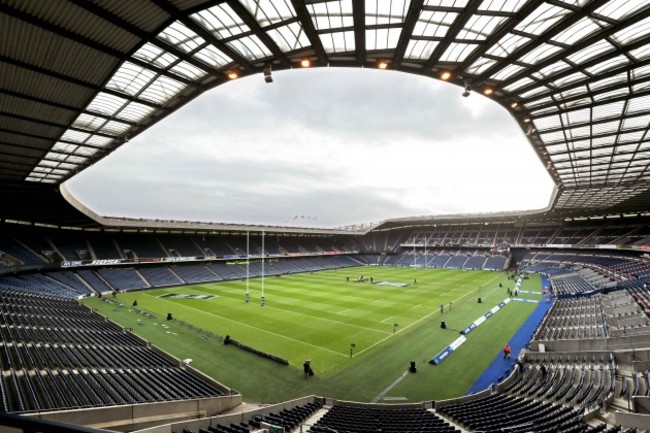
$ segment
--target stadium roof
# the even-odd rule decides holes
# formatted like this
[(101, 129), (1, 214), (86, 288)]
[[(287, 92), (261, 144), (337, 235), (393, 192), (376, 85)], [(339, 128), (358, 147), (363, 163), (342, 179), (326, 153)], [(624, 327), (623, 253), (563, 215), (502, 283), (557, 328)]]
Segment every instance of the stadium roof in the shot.
[(392, 69), (449, 81), (472, 93), (483, 93), (508, 110), (524, 132), (558, 187), (549, 212), (564, 215), (649, 210), (650, 202), (650, 2), (643, 0), (160, 0), (145, 1), (79, 0), (0, 0), (0, 181), (23, 190), (41, 191), (46, 183), (54, 187), (86, 168), (200, 94), (235, 77), (306, 66), (350, 66)]

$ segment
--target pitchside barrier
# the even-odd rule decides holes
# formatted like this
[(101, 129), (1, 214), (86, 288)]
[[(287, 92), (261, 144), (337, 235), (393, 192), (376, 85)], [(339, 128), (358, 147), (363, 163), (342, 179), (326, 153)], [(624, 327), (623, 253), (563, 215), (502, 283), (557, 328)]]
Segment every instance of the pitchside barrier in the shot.
[(431, 364), (438, 365), (454, 352), (461, 345), (468, 339), (464, 336), (470, 333), (502, 308), (512, 300), (511, 298), (507, 298), (495, 306), (487, 312), (464, 328), (461, 332), (462, 335), (432, 358), (430, 362)]

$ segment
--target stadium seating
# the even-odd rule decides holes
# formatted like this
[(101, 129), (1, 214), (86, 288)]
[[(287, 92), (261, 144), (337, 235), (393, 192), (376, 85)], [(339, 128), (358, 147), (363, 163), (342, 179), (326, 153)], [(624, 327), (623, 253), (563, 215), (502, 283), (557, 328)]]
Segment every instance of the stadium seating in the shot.
[(181, 368), (174, 362), (148, 347), (143, 342), (73, 301), (40, 295), (28, 294), (2, 289), (0, 293), (0, 367), (2, 371), (0, 409), (4, 412), (27, 412), (137, 403), (218, 396), (223, 394), (222, 390)]
[(380, 408), (353, 406), (348, 406), (337, 404), (330, 408), (326, 414), (309, 430), (314, 433), (348, 432), (353, 433), (376, 432), (396, 433), (419, 432), (437, 432), (446, 433), (459, 432), (459, 430), (431, 412), (423, 408), (410, 408), (406, 409), (396, 408)]

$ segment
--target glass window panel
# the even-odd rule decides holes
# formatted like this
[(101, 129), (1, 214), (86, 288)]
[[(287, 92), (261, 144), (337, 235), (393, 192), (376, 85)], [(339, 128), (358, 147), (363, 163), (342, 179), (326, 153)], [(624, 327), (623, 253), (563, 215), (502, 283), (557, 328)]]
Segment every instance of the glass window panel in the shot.
[(187, 62), (183, 61), (170, 69), (170, 73), (171, 72), (180, 76), (186, 78), (190, 80), (196, 80), (206, 75), (207, 73), (206, 71), (191, 64)]
[(525, 54), (518, 59), (520, 62), (532, 65), (535, 65), (541, 62), (547, 58), (562, 50), (563, 49), (555, 45), (547, 44), (543, 44)]
[(95, 131), (102, 127), (107, 121), (107, 119), (95, 116), (88, 114), (82, 114), (77, 117), (77, 119), (73, 122), (72, 126), (76, 128), (92, 131)]
[(612, 52), (616, 49), (611, 43), (606, 40), (601, 40), (582, 49), (574, 53), (567, 56), (570, 61), (577, 64), (582, 64), (600, 55)]
[(630, 152), (636, 150), (637, 146), (636, 144), (628, 144), (626, 145), (620, 145), (616, 146), (616, 150), (614, 151), (618, 154), (621, 153)]
[(543, 68), (538, 71), (533, 72), (531, 75), (539, 79), (545, 79), (553, 75), (562, 72), (572, 67), (564, 61), (560, 60), (560, 61), (554, 63)]
[(118, 113), (117, 113), (116, 117), (125, 120), (133, 122), (138, 122), (140, 121), (154, 111), (154, 108), (146, 105), (135, 102), (131, 102)]
[(52, 152), (49, 152), (44, 158), (44, 159), (39, 162), (39, 166), (46, 167), (56, 167), (58, 164), (58, 162), (52, 161), (48, 159), (53, 159), (51, 155), (57, 155)]
[(631, 72), (632, 77), (637, 80), (642, 78), (649, 77), (650, 75), (650, 65), (644, 65), (646, 66), (641, 66), (633, 69)]
[(161, 76), (145, 89), (140, 96), (143, 99), (162, 104), (166, 102), (186, 87), (184, 84), (169, 77)]
[(495, 74), (490, 77), (491, 79), (501, 81), (505, 80), (524, 69), (526, 67), (513, 64), (511, 64), (501, 70)]
[(547, 93), (549, 89), (545, 86), (540, 85), (519, 95), (520, 97), (524, 99), (528, 99), (539, 95)]
[(90, 103), (87, 107), (87, 110), (97, 113), (102, 114), (109, 116), (112, 116), (129, 101), (126, 99), (102, 92), (100, 92)]
[(497, 12), (506, 12), (513, 13), (518, 11), (528, 0), (484, 0), (480, 6), (479, 5), (479, 10), (485, 10)]
[(541, 35), (546, 30), (558, 22), (564, 17), (571, 13), (569, 9), (544, 3), (541, 5), (534, 11), (523, 19), (516, 28), (516, 30), (535, 35)]
[(94, 148), (81, 146), (73, 153), (76, 155), (81, 155), (89, 157), (95, 155), (99, 150)]
[(122, 64), (118, 70), (110, 79), (106, 87), (110, 89), (118, 91), (133, 96), (137, 94), (155, 78), (156, 73), (127, 61)]
[(196, 53), (195, 52), (194, 56), (201, 61), (217, 69), (229, 64), (233, 61), (231, 58), (213, 46), (209, 45)]
[(345, 32), (336, 32), (319, 35), (325, 51), (328, 53), (333, 53), (350, 52), (355, 50), (355, 39), (353, 31), (349, 31)]
[(458, 15), (457, 13), (432, 11), (423, 10), (415, 26), (412, 34), (416, 36), (437, 37), (444, 37), (455, 20)]
[(560, 108), (565, 109), (571, 109), (580, 107), (585, 106), (589, 106), (592, 104), (592, 100), (589, 98), (585, 98), (577, 100), (560, 104)]
[(353, 19), (352, 0), (344, 0), (340, 1), (334, 1), (310, 4), (306, 5), (309, 11), (316, 30), (326, 30), (346, 27), (350, 27), (354, 25)]
[(448, 48), (443, 54), (440, 58), (440, 61), (445, 62), (462, 62), (479, 46), (474, 44), (456, 43), (451, 43)]
[(365, 22), (367, 26), (375, 25), (390, 24), (403, 23), (404, 21), (410, 5), (410, 0), (365, 0)]
[(87, 161), (89, 159), (81, 156), (69, 155), (65, 160), (74, 164), (81, 164)]
[(618, 135), (619, 139), (619, 143), (626, 143), (637, 142), (642, 139), (645, 134), (645, 131), (638, 131), (636, 132), (622, 133)]
[(650, 109), (650, 96), (642, 96), (640, 97), (634, 97), (630, 99), (628, 103), (628, 107), (626, 113), (629, 114), (637, 113), (646, 112)]
[(582, 95), (586, 95), (589, 91), (587, 86), (579, 86), (563, 91), (554, 94), (554, 98), (557, 100), (562, 100)]
[(628, 54), (635, 58), (638, 61), (642, 61), (647, 59), (650, 58), (650, 44), (647, 44), (643, 46), (629, 51), (628, 50)]
[[(80, 146), (74, 144), (59, 142), (58, 142), (52, 147), (51, 152), (55, 152), (62, 155), (73, 152)], [(53, 157), (52, 159), (58, 159)]]
[(90, 136), (85, 142), (85, 144), (91, 145), (99, 147), (106, 147), (109, 143), (113, 141), (113, 139), (111, 138), (95, 135)]
[(647, 128), (650, 123), (650, 115), (645, 115), (641, 116), (634, 117), (628, 118), (623, 119), (622, 128), (625, 129), (633, 129), (642, 127)]
[(90, 135), (90, 134), (78, 131), (70, 130), (68, 130), (62, 135), (61, 140), (74, 142), (77, 143), (81, 143), (85, 141)]
[(505, 87), (504, 90), (508, 91), (509, 92), (513, 92), (518, 89), (534, 82), (531, 78), (525, 77)]
[(584, 17), (551, 39), (554, 41), (563, 44), (572, 45), (602, 29), (608, 27), (606, 23), (599, 21), (597, 21), (589, 17)]
[(280, 22), (286, 21), (296, 16), (293, 6), (289, 0), (239, 0), (261, 26), (263, 27)]
[(596, 107), (593, 110), (593, 121), (614, 117), (619, 117), (622, 115), (624, 106), (625, 106), (625, 100), (616, 102)]
[(133, 54), (133, 57), (164, 69), (179, 59), (176, 56), (153, 44), (147, 43)]
[(631, 43), (637, 40), (650, 34), (650, 16), (636, 23), (635, 23), (620, 31), (611, 36), (617, 42), (622, 45), (626, 45)]
[(617, 85), (625, 84), (628, 82), (627, 73), (622, 73), (614, 76), (595, 81), (589, 84), (590, 90), (595, 91), (609, 87), (613, 87)]
[(478, 15), (473, 15), (468, 21), (464, 28), (459, 32), (458, 37), (459, 39), (486, 40), (495, 30), (500, 24), (506, 20), (506, 17)]
[(553, 128), (560, 127), (561, 123), (560, 116), (556, 115), (539, 118), (534, 119), (534, 123), (536, 128), (540, 131)]
[(543, 142), (548, 143), (564, 140), (564, 134), (560, 131), (555, 131), (557, 132), (545, 133), (540, 134), (540, 138), (541, 138)]
[(205, 40), (199, 36), (179, 21), (175, 21), (158, 35), (159, 39), (166, 41), (183, 51), (187, 53), (194, 51), (200, 46), (205, 45)]
[(529, 110), (534, 108), (535, 107), (546, 104), (554, 102), (552, 98), (550, 97), (545, 97), (540, 99), (526, 103), (523, 105)]
[(469, 0), (425, 0), (425, 6), (451, 7), (463, 7), (467, 6)]
[(506, 35), (496, 44), (487, 51), (487, 54), (494, 56), (501, 57), (507, 57), (522, 46), (530, 41), (531, 39), (527, 37), (510, 33)]
[(592, 133), (596, 135), (605, 134), (609, 134), (617, 132), (621, 121), (617, 121), (607, 122), (606, 123), (594, 124), (592, 127)]
[(582, 81), (586, 80), (588, 77), (584, 73), (580, 72), (575, 72), (575, 73), (565, 76), (554, 81), (552, 83), (556, 88), (560, 88), (566, 86)]
[(366, 30), (366, 50), (377, 50), (394, 49), (397, 45), (402, 29), (400, 28), (390, 28), (386, 29), (372, 29)]
[(473, 63), (467, 70), (468, 73), (477, 75), (481, 74), (492, 66), (497, 63), (496, 60), (489, 59), (481, 57)]
[(613, 58), (608, 59), (602, 62), (590, 67), (585, 70), (591, 74), (596, 75), (608, 72), (618, 68), (622, 65), (625, 65), (631, 63), (626, 55), (620, 55), (620, 56)]
[(282, 52), (287, 52), (292, 51), (306, 47), (310, 45), (309, 40), (303, 30), (302, 26), (297, 21), (288, 25), (280, 27), (276, 29), (269, 30), (267, 33), (271, 37)]
[(198, 12), (189, 17), (192, 19), (219, 39), (223, 39), (233, 37), (251, 30), (226, 2)]
[[(435, 41), (410, 40), (405, 54), (405, 58), (423, 60), (429, 58), (437, 46), (438, 46), (439, 42)], [(468, 72), (473, 73), (478, 73), (472, 71), (468, 70)]]
[(614, 136), (614, 138), (610, 136), (607, 136), (603, 137), (593, 137), (591, 140), (592, 146), (596, 147), (603, 146), (610, 146), (614, 144), (615, 138)]
[(610, 92), (597, 93), (593, 95), (594, 101), (599, 102), (627, 95), (629, 93), (629, 89), (627, 88), (619, 88), (621, 89), (614, 90)]
[(567, 136), (568, 138), (572, 140), (587, 137), (589, 137), (591, 134), (590, 128), (587, 126), (583, 126), (585, 127), (570, 128), (566, 130)]
[(227, 45), (242, 56), (249, 60), (257, 60), (273, 56), (271, 52), (256, 35), (250, 35), (227, 43)]
[(130, 125), (121, 122), (115, 121), (109, 121), (102, 127), (100, 131), (104, 134), (111, 135), (118, 135), (130, 129)]

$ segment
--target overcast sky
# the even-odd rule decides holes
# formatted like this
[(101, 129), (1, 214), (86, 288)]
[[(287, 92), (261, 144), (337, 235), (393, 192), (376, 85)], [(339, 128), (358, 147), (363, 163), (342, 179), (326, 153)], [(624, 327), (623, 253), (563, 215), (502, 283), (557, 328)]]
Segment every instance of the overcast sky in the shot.
[(262, 75), (235, 80), (202, 95), (68, 182), (69, 191), (100, 215), (303, 226), (332, 227), (349, 224), (376, 222), (389, 218), (420, 215), (538, 209), (547, 206), (554, 185), (524, 135), (504, 109), (477, 93), (463, 99), (459, 87), (427, 78), (390, 71), (322, 68), (274, 72), (274, 84), (265, 84)]

